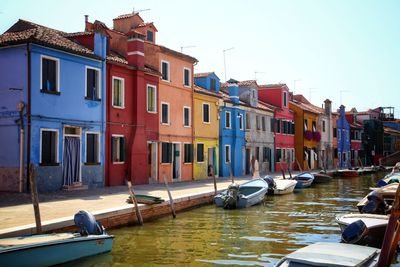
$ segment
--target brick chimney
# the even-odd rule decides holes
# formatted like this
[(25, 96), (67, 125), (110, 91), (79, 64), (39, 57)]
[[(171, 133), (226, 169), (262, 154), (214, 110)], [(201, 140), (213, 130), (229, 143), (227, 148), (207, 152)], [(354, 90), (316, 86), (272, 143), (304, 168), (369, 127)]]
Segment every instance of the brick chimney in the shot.
[(331, 104), (332, 102), (328, 99), (327, 99), (324, 101), (325, 105), (325, 114), (327, 115), (331, 115), (332, 111)]
[(128, 64), (130, 65), (134, 65), (140, 68), (144, 68), (144, 38), (145, 36), (135, 31), (130, 31), (132, 32), (127, 33), (127, 56)]

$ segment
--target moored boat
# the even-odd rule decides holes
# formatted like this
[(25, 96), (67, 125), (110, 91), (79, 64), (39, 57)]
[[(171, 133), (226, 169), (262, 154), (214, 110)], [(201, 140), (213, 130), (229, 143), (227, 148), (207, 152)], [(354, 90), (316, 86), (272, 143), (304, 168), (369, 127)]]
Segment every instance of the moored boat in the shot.
[(359, 174), (357, 170), (343, 169), (344, 170), (339, 170), (337, 171), (337, 175), (341, 177), (355, 177), (359, 176)]
[(313, 183), (326, 183), (331, 181), (332, 180), (332, 176), (326, 175), (328, 174), (320, 173), (313, 173), (314, 179)]
[(288, 194), (293, 192), (297, 183), (297, 181), (296, 180), (288, 179), (274, 179), (270, 176), (265, 176), (264, 179), (268, 184), (269, 185), (268, 194), (273, 195), (279, 195)]
[(246, 208), (259, 203), (262, 202), (268, 190), (268, 186), (267, 182), (263, 179), (257, 178), (244, 183), (240, 185), (236, 184), (231, 184), (228, 189), (219, 194), (214, 197), (214, 201), (217, 207), (222, 207), (228, 209), (242, 208)]
[(51, 266), (76, 260), (81, 258), (95, 255), (111, 251), (113, 242), (113, 236), (106, 233), (103, 227), (95, 221), (93, 215), (89, 216), (79, 213), (80, 219), (75, 214), (75, 222), (80, 229), (80, 233), (67, 233), (49, 234), (26, 236), (0, 239), (0, 262), (2, 266)]
[(361, 200), (358, 202), (357, 207), (360, 213), (369, 213), (382, 214), (386, 214), (388, 210), (388, 205), (392, 204), (395, 198), (397, 188), (399, 184), (397, 183), (393, 183), (379, 188), (371, 188), (372, 192), (371, 192)]
[(308, 172), (304, 172), (292, 178), (297, 181), (295, 188), (303, 188), (310, 187), (313, 182), (314, 178), (314, 176), (312, 173)]

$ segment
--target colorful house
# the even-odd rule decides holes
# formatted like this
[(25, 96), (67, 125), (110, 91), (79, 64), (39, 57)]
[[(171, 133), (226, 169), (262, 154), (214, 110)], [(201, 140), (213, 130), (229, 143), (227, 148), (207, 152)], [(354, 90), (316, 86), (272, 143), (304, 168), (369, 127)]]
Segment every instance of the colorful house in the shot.
[(333, 146), (332, 148), (333, 140), (333, 119), (331, 102), (328, 98), (324, 102), (321, 113), (318, 118), (318, 123), (321, 135), (321, 138), (319, 148), (319, 168), (324, 169), (329, 169), (333, 168), (334, 164), (333, 159)]
[[(136, 184), (144, 184), (157, 182), (158, 155), (157, 150), (159, 120), (157, 94), (160, 73), (153, 67), (144, 64), (144, 46), (147, 30), (138, 14), (130, 14), (117, 17), (114, 21), (113, 30), (109, 29), (101, 22), (90, 23), (86, 16), (85, 25), (85, 32), (74, 34), (75, 40), (90, 47), (93, 42), (93, 32), (95, 28), (100, 28), (108, 35), (110, 40), (108, 49), (107, 64), (107, 84), (106, 89), (107, 93), (106, 114), (107, 121), (106, 128), (105, 166), (106, 184), (111, 186), (124, 184), (127, 179)], [(147, 26), (154, 29), (153, 23)]]
[(345, 108), (342, 104), (339, 109), (339, 116), (337, 120), (336, 127), (337, 125), (337, 144), (338, 152), (339, 168), (346, 168), (350, 167), (350, 128), (349, 124), (346, 119), (345, 112)]
[(240, 176), (244, 175), (246, 166), (245, 161), (245, 135), (244, 124), (245, 112), (240, 108), (239, 93), (239, 86), (235, 83), (228, 83), (227, 92), (229, 93), (223, 93), (223, 102), (220, 106), (220, 110), (219, 115), (220, 129), (219, 144), (220, 148), (219, 159), (219, 175), (224, 177), (230, 175), (231, 172), (233, 176)]
[(275, 135), (275, 149), (276, 153), (275, 170), (278, 171), (290, 169), (291, 171), (295, 166), (295, 135), (294, 116), (294, 112), (289, 109), (289, 100), (290, 94), (289, 89), (286, 84), (269, 84), (265, 85), (261, 85), (258, 89), (258, 94), (259, 100), (272, 105), (275, 107), (275, 119), (270, 122), (270, 131)]
[[(105, 82), (106, 65), (105, 61), (107, 37), (100, 31), (94, 31), (94, 44), (92, 50), (71, 41), (68, 34), (24, 20), (20, 20), (0, 36), (0, 48), (1, 87), (7, 89), (0, 98), (2, 109), (0, 139), (2, 150), (0, 161), (1, 171), (0, 190), (25, 191), (29, 176), (28, 165), (33, 166), (39, 192), (84, 186), (93, 187), (103, 186), (105, 114)], [(24, 128), (26, 135), (21, 144), (19, 140), (18, 130)], [(21, 162), (19, 158), (23, 159), (23, 172), (19, 177), (18, 168)], [(19, 153), (22, 143), (27, 145)], [(20, 112), (15, 111), (18, 107)]]
[(363, 125), (356, 120), (356, 114), (352, 113), (353, 110), (349, 112), (346, 112), (346, 119), (349, 123), (350, 127), (350, 143), (351, 141), (350, 148), (350, 158), (351, 166), (361, 166), (362, 163), (361, 158), (363, 158), (362, 141), (361, 143), (363, 132)]
[(305, 170), (316, 169), (318, 166), (318, 150), (321, 137), (318, 121), (318, 116), (322, 113), (322, 109), (313, 105), (302, 95), (294, 95), (289, 104), (289, 108), (294, 111), (295, 123), (295, 151), (296, 159), (301, 169)]
[(222, 96), (219, 92), (220, 88), (220, 81), (217, 75), (213, 72), (209, 72), (207, 73), (199, 73), (194, 75), (195, 86), (194, 91), (194, 152), (195, 158), (193, 164), (193, 178), (197, 180), (206, 178), (211, 175), (211, 165), (215, 175), (218, 176), (219, 170), (219, 110), (222, 100)]

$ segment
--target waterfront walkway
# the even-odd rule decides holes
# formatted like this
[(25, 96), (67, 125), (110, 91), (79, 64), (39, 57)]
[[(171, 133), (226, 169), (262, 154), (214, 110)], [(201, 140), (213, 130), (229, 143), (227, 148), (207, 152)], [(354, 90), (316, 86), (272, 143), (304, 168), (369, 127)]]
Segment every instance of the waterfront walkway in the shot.
[[(80, 210), (86, 210), (96, 215), (116, 212), (120, 210), (128, 209), (132, 209), (133, 205), (125, 203), (129, 195), (127, 186), (118, 186), (116, 187), (107, 187), (89, 190), (73, 191), (62, 191), (54, 193), (39, 194), (41, 220), (43, 225), (54, 225), (50, 229), (57, 229), (57, 227), (66, 226), (65, 222), (71, 223), (74, 214)], [(2, 193), (0, 196), (0, 237), (4, 236), (8, 236), (12, 233), (26, 233), (26, 229), (34, 229), (35, 225), (34, 214), (30, 194), (26, 193)], [(212, 179), (196, 181), (169, 183), (169, 185), (173, 199), (189, 199), (197, 196), (206, 195), (211, 196), (214, 192), (214, 184)], [(165, 185), (163, 184), (149, 184), (145, 185), (136, 185), (134, 188), (136, 194), (145, 194), (160, 197), (167, 201), (169, 200)], [(218, 190), (225, 190), (231, 182), (229, 177), (217, 178), (217, 186)], [(235, 177), (235, 182), (242, 183), (252, 178), (249, 175), (244, 177)]]

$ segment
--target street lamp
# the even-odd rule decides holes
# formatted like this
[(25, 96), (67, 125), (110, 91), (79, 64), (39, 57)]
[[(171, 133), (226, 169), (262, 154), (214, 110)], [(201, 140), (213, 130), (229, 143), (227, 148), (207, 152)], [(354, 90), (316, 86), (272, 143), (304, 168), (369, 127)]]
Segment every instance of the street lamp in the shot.
[(226, 67), (225, 52), (233, 49), (235, 48), (233, 47), (226, 49), (223, 50), (224, 65), (224, 69), (225, 83), (226, 81)]

